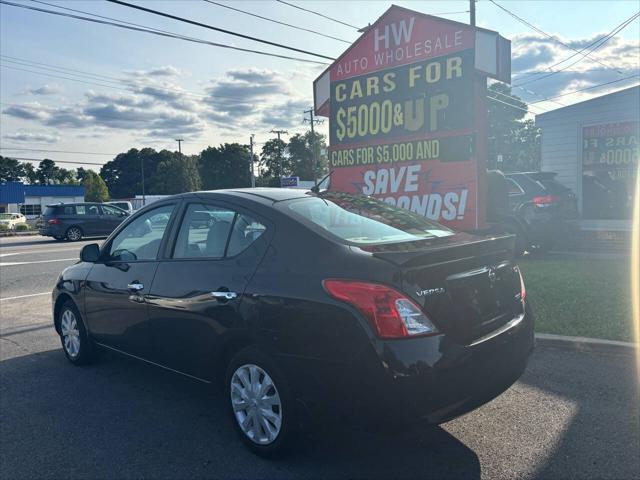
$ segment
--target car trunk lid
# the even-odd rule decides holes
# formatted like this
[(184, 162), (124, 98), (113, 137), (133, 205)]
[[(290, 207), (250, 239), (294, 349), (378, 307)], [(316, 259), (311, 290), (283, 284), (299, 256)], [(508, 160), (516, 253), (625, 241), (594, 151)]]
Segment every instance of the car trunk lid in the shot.
[(518, 268), (513, 261), (514, 238), (510, 236), (483, 238), (460, 233), (450, 237), (428, 242), (412, 242), (404, 244), (382, 245), (367, 248), (375, 257), (383, 259), (400, 268), (401, 276), (397, 286), (423, 309), (440, 331), (451, 336), (460, 343), (470, 344), (498, 329), (523, 313), (520, 278)]

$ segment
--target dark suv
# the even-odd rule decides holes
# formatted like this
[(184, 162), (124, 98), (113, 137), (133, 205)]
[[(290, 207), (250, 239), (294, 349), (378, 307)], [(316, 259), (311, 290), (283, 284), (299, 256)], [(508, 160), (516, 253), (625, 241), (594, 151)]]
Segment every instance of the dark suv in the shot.
[(108, 236), (129, 214), (125, 211), (111, 205), (88, 203), (73, 203), (48, 205), (43, 215), (39, 228), (40, 234), (44, 236), (49, 236), (59, 240), (79, 241), (84, 237), (91, 237)]
[(559, 182), (555, 178), (557, 174), (553, 172), (525, 172), (523, 173), (511, 173), (505, 174), (508, 191), (510, 213), (518, 219), (520, 230), (517, 235), (522, 235), (521, 244), (526, 248), (533, 246), (537, 249), (543, 251), (550, 250), (555, 244), (560, 236), (566, 233), (570, 227), (572, 221), (578, 218), (576, 195), (567, 187)]

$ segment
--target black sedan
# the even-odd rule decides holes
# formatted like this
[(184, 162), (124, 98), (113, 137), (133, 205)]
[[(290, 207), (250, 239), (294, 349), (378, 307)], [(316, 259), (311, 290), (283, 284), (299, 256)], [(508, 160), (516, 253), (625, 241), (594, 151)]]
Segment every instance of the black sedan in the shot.
[[(205, 382), (219, 382), (224, 389), (230, 417), (244, 443), (257, 454), (269, 455), (281, 452), (293, 439), (302, 419), (328, 413), (378, 426), (444, 422), (476, 408), (503, 392), (522, 374), (533, 347), (533, 320), (525, 300), (525, 291), (518, 267), (513, 262), (513, 236), (482, 238), (456, 232), (410, 212), (367, 197), (331, 192), (315, 193), (281, 189), (247, 189), (180, 194), (149, 205), (120, 225), (100, 248), (96, 243), (83, 247), (80, 262), (63, 271), (53, 291), (53, 318), (67, 358), (77, 366), (91, 361), (99, 348), (112, 350)], [(202, 211), (210, 212), (211, 225), (202, 229)], [(167, 223), (153, 221), (168, 216)]]

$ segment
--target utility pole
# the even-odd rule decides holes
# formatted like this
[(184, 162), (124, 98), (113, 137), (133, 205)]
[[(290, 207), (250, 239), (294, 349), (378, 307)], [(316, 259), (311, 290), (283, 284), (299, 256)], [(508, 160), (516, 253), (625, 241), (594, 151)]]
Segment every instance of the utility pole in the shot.
[(475, 7), (476, 0), (470, 0), (470, 25), (474, 27), (476, 26), (476, 5)]
[(140, 158), (141, 178), (142, 194), (143, 206), (147, 205), (146, 204), (145, 190), (144, 169), (144, 158), (142, 155)]
[(312, 168), (314, 179), (314, 186), (317, 186), (317, 164), (318, 166), (317, 157), (317, 150), (316, 139), (314, 131), (314, 124), (320, 124), (324, 122), (324, 120), (314, 119), (314, 110), (312, 106), (309, 110), (305, 110), (304, 113), (309, 115), (309, 119), (304, 118), (304, 122), (309, 121), (311, 130), (312, 154)]
[(251, 184), (251, 188), (255, 188), (255, 184), (254, 163), (254, 157), (253, 144), (254, 134), (250, 134), (250, 164)]
[(281, 134), (289, 135), (287, 134), (289, 133), (285, 130), (271, 130), (270, 133), (274, 133), (277, 134), (278, 142), (278, 161), (279, 165), (278, 166), (279, 171), (278, 174), (279, 178), (281, 178), (283, 169), (282, 166), (282, 157), (281, 138)]
[(181, 143), (185, 140), (181, 139), (175, 139), (176, 142), (178, 142), (179, 157), (182, 158), (181, 149)]

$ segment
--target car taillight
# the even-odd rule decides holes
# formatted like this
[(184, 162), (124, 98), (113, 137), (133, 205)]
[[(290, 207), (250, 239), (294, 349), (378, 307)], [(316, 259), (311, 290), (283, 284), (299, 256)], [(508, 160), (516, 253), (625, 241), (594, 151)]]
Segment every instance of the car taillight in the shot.
[(544, 196), (538, 196), (533, 198), (533, 203), (538, 206), (547, 206), (557, 202), (560, 200), (560, 197), (553, 195), (548, 195)]
[(61, 221), (57, 218), (53, 218), (47, 221), (48, 224), (59, 224), (60, 222)]
[(334, 298), (349, 303), (362, 313), (374, 329), (380, 338), (398, 338), (439, 333), (435, 327), (419, 306), (402, 294), (394, 289), (383, 285), (358, 281), (330, 279), (323, 281), (324, 289)]

